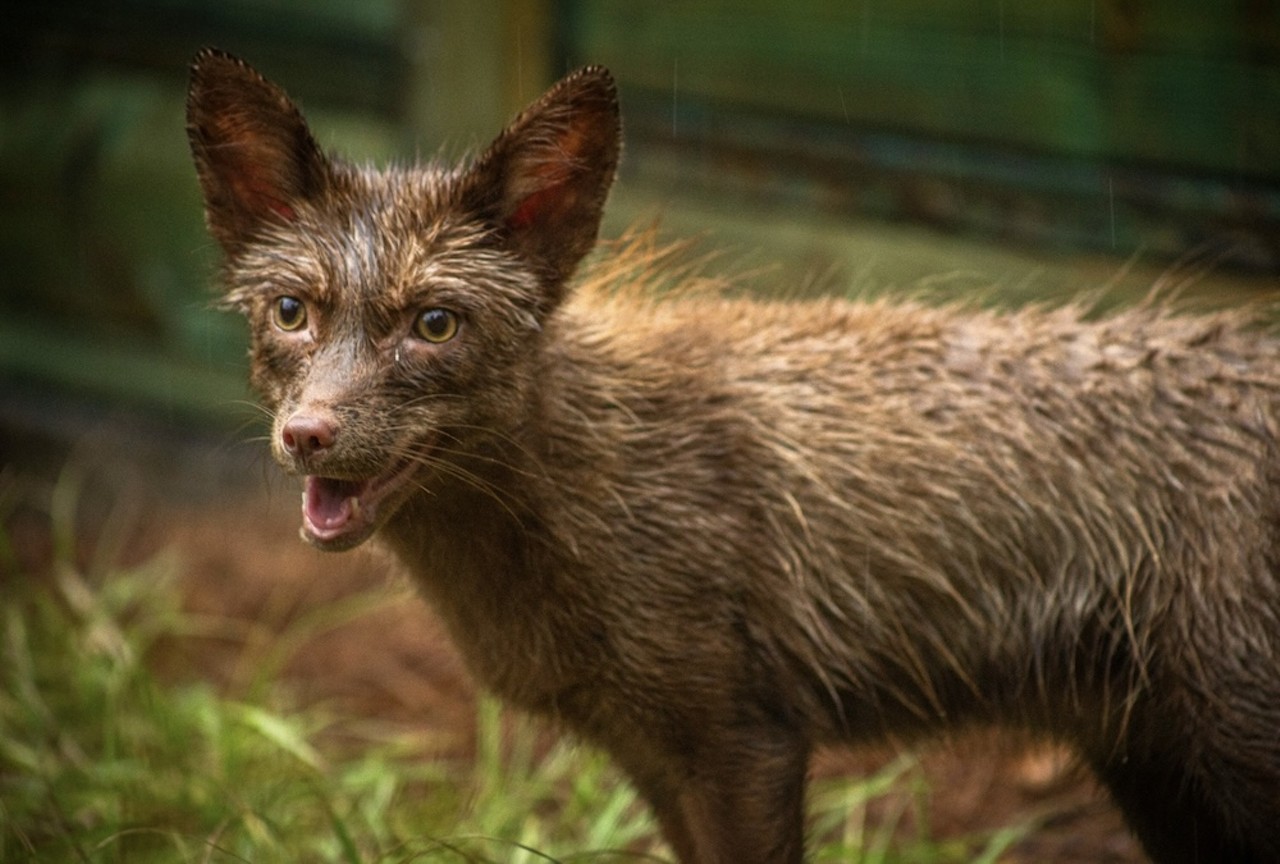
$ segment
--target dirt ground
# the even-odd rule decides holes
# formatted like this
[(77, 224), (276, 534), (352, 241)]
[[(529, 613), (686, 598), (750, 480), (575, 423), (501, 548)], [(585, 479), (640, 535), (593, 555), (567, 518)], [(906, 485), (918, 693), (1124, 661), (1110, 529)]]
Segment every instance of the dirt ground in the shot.
[[(0, 435), (10, 463), (5, 469), (8, 483), (31, 497), (34, 506), (17, 508), (9, 523), (12, 538), (27, 573), (51, 559), (53, 545), (45, 506), (57, 477), (76, 488), (81, 560), (88, 566), (107, 557), (137, 562), (157, 553), (176, 555), (186, 609), (226, 623), (221, 630), (171, 646), (157, 661), (175, 674), (209, 676), (233, 691), (246, 689), (267, 664), (280, 660), (288, 679), (305, 701), (319, 701), (373, 722), (421, 731), (425, 750), (465, 760), (474, 742), (475, 690), (466, 670), (428, 608), (397, 573), (393, 561), (372, 550), (330, 556), (309, 549), (297, 537), (297, 492), (264, 458), (256, 446), (192, 440), (180, 442), (124, 425), (81, 436), (69, 452), (20, 432)], [(1001, 860), (1013, 862), (1136, 862), (1144, 860), (1100, 790), (1059, 751), (1046, 746), (1021, 746), (992, 733), (936, 743), (917, 750), (929, 790), (928, 819), (935, 838), (952, 837), (1036, 819), (1038, 828)], [(892, 760), (893, 751), (821, 753), (813, 774), (868, 773)]]

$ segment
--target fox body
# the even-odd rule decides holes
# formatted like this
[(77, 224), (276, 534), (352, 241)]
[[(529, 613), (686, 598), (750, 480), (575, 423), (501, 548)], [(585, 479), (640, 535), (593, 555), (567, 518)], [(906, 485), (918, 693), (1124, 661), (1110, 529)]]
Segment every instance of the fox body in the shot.
[(522, 114), (477, 159), (458, 167), (359, 168), (323, 153), (285, 93), (235, 58), (206, 50), (193, 66), (187, 121), (212, 233), (224, 249), (227, 296), (252, 322), (252, 381), (274, 416), (273, 455), (303, 481), (302, 536), (322, 549), (348, 549), (376, 534), (402, 561), (441, 616), (479, 682), (516, 705), (552, 716), (609, 751), (649, 801), (679, 859), (690, 864), (802, 861), (805, 766), (815, 745), (911, 737), (976, 724), (1000, 724), (1070, 742), (1109, 789), (1151, 857), (1160, 861), (1280, 861), (1280, 488), (1277, 484), (1280, 344), (1238, 313), (1180, 316), (1153, 304), (1093, 319), (1076, 307), (1003, 313), (888, 302), (761, 302), (695, 293), (659, 299), (641, 240), (575, 283), (570, 276), (594, 245), (621, 138), (613, 81), (597, 66), (568, 76)]

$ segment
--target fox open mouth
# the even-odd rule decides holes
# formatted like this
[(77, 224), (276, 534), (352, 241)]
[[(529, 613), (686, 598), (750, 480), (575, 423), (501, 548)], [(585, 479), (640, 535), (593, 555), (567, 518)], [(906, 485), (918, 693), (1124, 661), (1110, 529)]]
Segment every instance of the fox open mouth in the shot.
[(303, 521), (302, 532), (304, 539), (321, 548), (335, 551), (352, 548), (367, 539), (382, 522), (388, 499), (399, 497), (396, 493), (405, 488), (419, 466), (415, 459), (394, 466), (383, 474), (360, 480), (341, 479), (312, 475), (304, 477), (302, 504)]

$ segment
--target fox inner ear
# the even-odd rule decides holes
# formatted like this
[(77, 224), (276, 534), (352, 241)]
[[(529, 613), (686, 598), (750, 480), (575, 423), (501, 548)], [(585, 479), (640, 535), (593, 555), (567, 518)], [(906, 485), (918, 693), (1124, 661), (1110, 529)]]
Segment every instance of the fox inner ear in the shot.
[(228, 253), (233, 253), (270, 223), (294, 220), (297, 205), (317, 194), (325, 184), (329, 166), (300, 112), (283, 91), (239, 59), (217, 50), (207, 49), (196, 56), (191, 71), (187, 103), (187, 132), (204, 196), (208, 228)]
[(558, 296), (561, 286), (597, 239), (604, 203), (615, 174), (620, 147), (620, 123), (616, 90), (611, 74), (602, 67), (589, 67), (567, 76), (514, 120), (472, 167), (464, 179), (464, 200), (498, 228), (541, 273), (545, 287)]

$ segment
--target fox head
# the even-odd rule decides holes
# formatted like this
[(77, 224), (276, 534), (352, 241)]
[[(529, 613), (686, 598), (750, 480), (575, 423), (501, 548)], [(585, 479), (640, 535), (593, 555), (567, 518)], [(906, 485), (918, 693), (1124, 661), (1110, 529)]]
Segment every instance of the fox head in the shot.
[(271, 446), (278, 463), (304, 478), (303, 537), (323, 549), (350, 549), (374, 533), (415, 490), (431, 486), (494, 439), (510, 435), (530, 391), (545, 326), (563, 299), (567, 280), (594, 243), (621, 145), (615, 84), (605, 68), (589, 67), (567, 76), (519, 115), (478, 158), (458, 167), (362, 168), (322, 151), (299, 110), (284, 92), (239, 59), (207, 49), (192, 64), (187, 106), (187, 131), (204, 199), (208, 229), (221, 247), (228, 302), (247, 316), (252, 329), (251, 380), (273, 418)]

